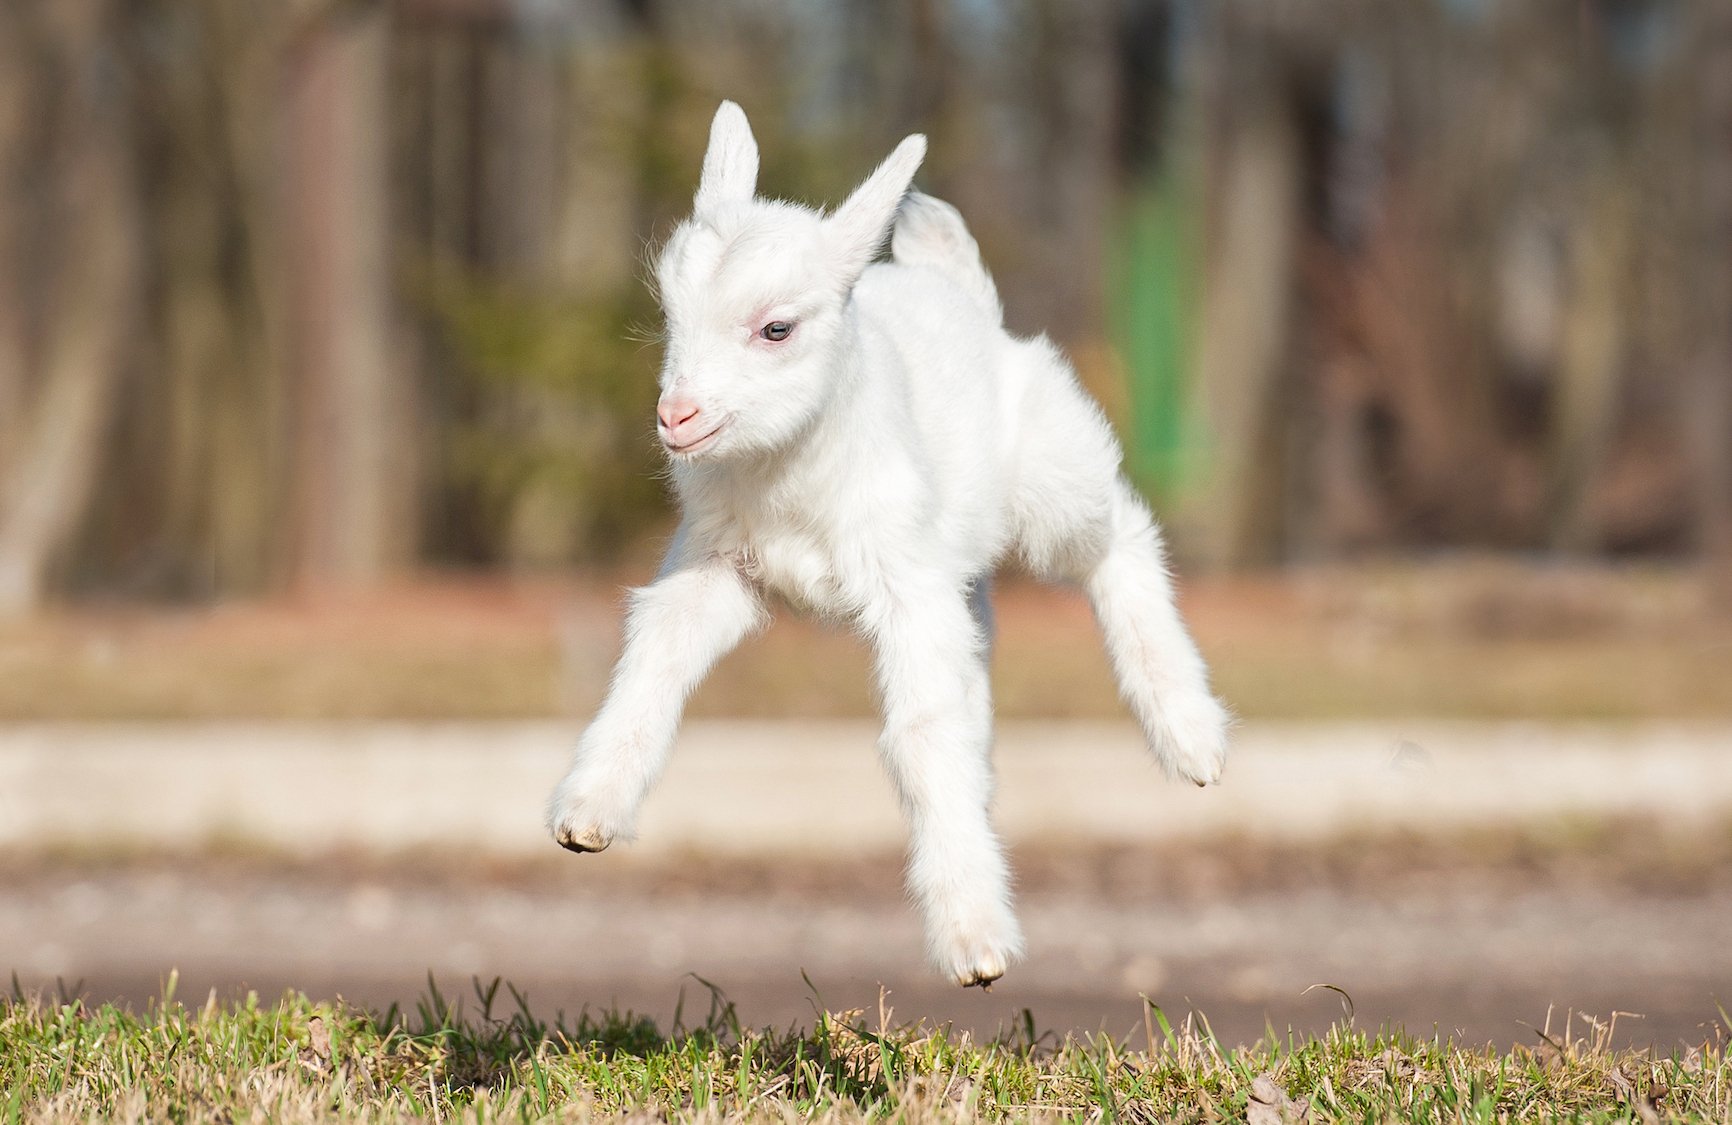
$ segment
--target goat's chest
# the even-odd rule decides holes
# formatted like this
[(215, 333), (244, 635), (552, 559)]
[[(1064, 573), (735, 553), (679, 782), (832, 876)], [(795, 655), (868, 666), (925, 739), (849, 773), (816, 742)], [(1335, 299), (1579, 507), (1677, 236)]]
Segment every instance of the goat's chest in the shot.
[(757, 530), (747, 530), (741, 545), (741, 555), (746, 573), (765, 587), (792, 603), (824, 615), (839, 616), (846, 614), (852, 607), (838, 563), (835, 545), (813, 532), (789, 529)]

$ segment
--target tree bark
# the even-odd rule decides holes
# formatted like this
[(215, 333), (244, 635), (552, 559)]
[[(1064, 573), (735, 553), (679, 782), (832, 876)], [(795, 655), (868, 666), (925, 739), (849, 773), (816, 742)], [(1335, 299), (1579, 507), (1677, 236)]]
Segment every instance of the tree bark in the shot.
[(1714, 595), (1721, 608), (1732, 608), (1732, 13), (1723, 5), (1713, 4), (1700, 7), (1695, 73), (1700, 81), (1696, 145), (1699, 163), (1697, 213), (1700, 218), (1700, 237), (1697, 248), (1699, 319), (1702, 341), (1694, 372), (1690, 431), (1697, 465), (1700, 547), (1714, 579)]
[(43, 26), (49, 49), (76, 78), (63, 89), (58, 133), (62, 140), (63, 263), (40, 353), (41, 362), (26, 396), (21, 394), (5, 448), (0, 449), (0, 616), (20, 616), (40, 607), (47, 589), (51, 565), (78, 529), (102, 461), (103, 446), (137, 314), (138, 227), (135, 216), (136, 190), (131, 173), (127, 94), (105, 36), (112, 11), (102, 0), (68, 1), (48, 13)]
[(27, 365), (26, 319), (24, 314), (25, 268), (21, 235), (26, 221), (20, 181), (28, 163), (29, 119), (33, 105), (29, 65), (23, 45), (22, 12), (0, 8), (0, 457), (13, 448), (25, 400)]
[(287, 349), (295, 401), (293, 580), (303, 590), (350, 590), (375, 586), (402, 568), (412, 555), (415, 529), (415, 489), (409, 454), (414, 427), (413, 401), (393, 345), (386, 196), (386, 114), (387, 16), (376, 10), (334, 12), (307, 30), (290, 65), (287, 113), (288, 162), (282, 250), (288, 277)]
[(1265, 76), (1254, 80), (1242, 117), (1229, 128), (1221, 164), (1217, 245), (1207, 263), (1195, 385), (1201, 388), (1209, 436), (1210, 484), (1197, 492), (1185, 515), (1196, 553), (1205, 565), (1228, 568), (1266, 560), (1275, 548), (1281, 457), (1278, 445), (1280, 406), (1288, 372), (1297, 233), (1300, 228), (1300, 140), (1283, 100)]
[(1602, 169), (1592, 178), (1586, 216), (1577, 223), (1570, 304), (1566, 314), (1552, 435), (1551, 546), (1562, 553), (1593, 554), (1603, 545), (1596, 502), (1601, 477), (1615, 437), (1625, 348), (1624, 310), (1631, 304), (1625, 283), (1631, 264), (1631, 209), (1627, 190), (1617, 170)]

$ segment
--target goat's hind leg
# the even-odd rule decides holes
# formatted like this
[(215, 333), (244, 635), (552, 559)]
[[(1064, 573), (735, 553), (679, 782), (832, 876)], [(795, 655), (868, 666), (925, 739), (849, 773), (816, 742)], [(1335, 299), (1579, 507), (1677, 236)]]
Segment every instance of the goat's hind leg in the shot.
[(1019, 549), (1032, 570), (1044, 576), (1078, 581), (1085, 587), (1100, 625), (1122, 695), (1140, 723), (1152, 752), (1168, 772), (1204, 785), (1218, 779), (1225, 757), (1227, 714), (1210, 692), (1205, 665), (1178, 615), (1158, 529), (1144, 504), (1119, 473), (1120, 451), (1102, 414), (1081, 390), (1063, 357), (1046, 341), (1030, 341), (1015, 357), (1024, 386), (1021, 470), (1011, 506)]
[(1218, 781), (1224, 765), (1230, 717), (1210, 691), (1206, 666), (1178, 613), (1160, 534), (1143, 502), (1121, 477), (1113, 482), (1110, 531), (1103, 553), (1080, 574), (1103, 635), (1122, 695), (1140, 723), (1151, 751), (1169, 774), (1204, 785)]

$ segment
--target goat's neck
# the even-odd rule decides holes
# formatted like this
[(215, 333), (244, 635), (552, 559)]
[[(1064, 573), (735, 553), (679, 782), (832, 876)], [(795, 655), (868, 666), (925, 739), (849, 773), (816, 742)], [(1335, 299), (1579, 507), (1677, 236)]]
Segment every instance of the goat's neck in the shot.
[(863, 434), (866, 365), (861, 360), (860, 335), (857, 329), (854, 307), (851, 301), (845, 308), (846, 327), (839, 335), (833, 357), (831, 393), (805, 432), (785, 449), (778, 484), (785, 486), (803, 481), (818, 483), (830, 479), (833, 474), (859, 469), (862, 464), (857, 446)]

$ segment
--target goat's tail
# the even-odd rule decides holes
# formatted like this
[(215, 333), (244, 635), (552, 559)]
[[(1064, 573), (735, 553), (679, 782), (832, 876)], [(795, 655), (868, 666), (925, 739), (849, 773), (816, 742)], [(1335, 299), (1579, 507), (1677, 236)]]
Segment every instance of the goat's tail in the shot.
[(892, 256), (899, 264), (932, 268), (944, 274), (965, 291), (978, 299), (1000, 324), (1003, 319), (1002, 307), (994, 282), (982, 263), (978, 246), (958, 211), (951, 205), (932, 196), (910, 191), (904, 198), (892, 233)]

